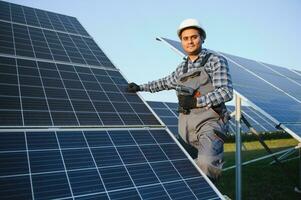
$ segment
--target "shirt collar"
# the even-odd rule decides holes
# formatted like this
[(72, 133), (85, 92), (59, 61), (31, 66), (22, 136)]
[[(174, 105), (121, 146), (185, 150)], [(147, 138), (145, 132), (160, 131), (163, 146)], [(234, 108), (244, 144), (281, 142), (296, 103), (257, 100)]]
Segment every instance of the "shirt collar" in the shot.
[[(202, 49), (198, 55), (198, 59), (197, 59), (193, 62), (197, 62), (201, 59), (203, 59), (208, 52), (209, 51), (205, 48), (202, 48)], [(182, 59), (186, 62), (188, 60), (188, 56), (187, 55)]]

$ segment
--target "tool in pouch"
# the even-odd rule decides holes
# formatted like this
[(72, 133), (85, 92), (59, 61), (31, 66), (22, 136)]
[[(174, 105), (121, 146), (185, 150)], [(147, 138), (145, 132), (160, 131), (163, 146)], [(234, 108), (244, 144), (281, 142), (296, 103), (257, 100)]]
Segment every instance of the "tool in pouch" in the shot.
[[(187, 95), (192, 96), (195, 98), (197, 98), (201, 96), (202, 95), (200, 91), (197, 89), (192, 88), (187, 86), (181, 85), (177, 84), (179, 85), (174, 85), (173, 88), (174, 89), (178, 92), (177, 93), (178, 96), (183, 95)], [(213, 54), (209, 53), (202, 59), (202, 61), (200, 65), (202, 67), (206, 64), (209, 58), (209, 57)], [(179, 106), (178, 111), (180, 113), (186, 114), (185, 115), (190, 113), (190, 110), (184, 109), (183, 107)], [(188, 59), (187, 59), (183, 68), (183, 74), (187, 73), (188, 69)], [(199, 71), (198, 73), (191, 75), (194, 76), (199, 76)], [(180, 80), (183, 81), (185, 80)]]

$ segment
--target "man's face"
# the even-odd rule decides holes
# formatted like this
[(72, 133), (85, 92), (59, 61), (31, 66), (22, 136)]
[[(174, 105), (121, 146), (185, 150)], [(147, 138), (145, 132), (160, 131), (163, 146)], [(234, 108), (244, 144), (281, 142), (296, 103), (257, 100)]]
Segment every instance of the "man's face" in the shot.
[(200, 35), (198, 30), (193, 28), (188, 28), (184, 30), (183, 29), (181, 36), (181, 43), (184, 50), (188, 55), (197, 55), (200, 51), (201, 49), (202, 39)]

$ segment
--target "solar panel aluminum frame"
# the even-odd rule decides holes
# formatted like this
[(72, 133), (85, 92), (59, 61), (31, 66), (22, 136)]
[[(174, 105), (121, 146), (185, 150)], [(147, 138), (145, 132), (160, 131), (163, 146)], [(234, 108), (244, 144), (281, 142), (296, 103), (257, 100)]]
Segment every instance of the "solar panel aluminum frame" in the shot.
[[(259, 107), (257, 106), (252, 102), (246, 98), (246, 97), (235, 90), (234, 89), (234, 93), (239, 96), (252, 107), (274, 123), (276, 124), (282, 129), (291, 135), (300, 142), (301, 141), (301, 137), (285, 126), (285, 124), (283, 124), (267, 113)], [(185, 54), (167, 42), (164, 38), (160, 37), (156, 37), (157, 40), (162, 42), (169, 47), (178, 54), (182, 57), (186, 55)], [(229, 60), (250, 73), (271, 85), (273, 87), (277, 89), (274, 85), (269, 83), (259, 76), (250, 71), (241, 65), (237, 63), (220, 52), (215, 52), (222, 56), (226, 57)]]

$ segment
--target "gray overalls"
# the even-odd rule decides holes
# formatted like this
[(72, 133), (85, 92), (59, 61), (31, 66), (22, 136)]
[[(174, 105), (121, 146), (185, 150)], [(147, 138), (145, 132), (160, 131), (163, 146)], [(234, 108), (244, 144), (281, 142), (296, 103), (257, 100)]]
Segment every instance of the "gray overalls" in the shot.
[[(195, 159), (196, 163), (205, 174), (214, 179), (218, 178), (220, 176), (223, 163), (223, 147), (224, 141), (220, 138), (225, 134), (226, 123), (224, 123), (223, 114), (227, 112), (226, 108), (224, 104), (222, 104), (215, 109), (211, 108), (199, 108), (191, 109), (189, 114), (179, 113), (179, 132), (182, 139), (187, 143), (193, 146), (198, 149), (198, 156), (196, 160)], [(193, 71), (191, 71), (180, 76), (178, 80), (178, 84), (187, 86), (198, 90), (202, 96), (214, 90), (213, 86), (212, 81), (202, 65), (201, 67)], [(217, 113), (216, 109), (219, 109), (218, 113)]]

